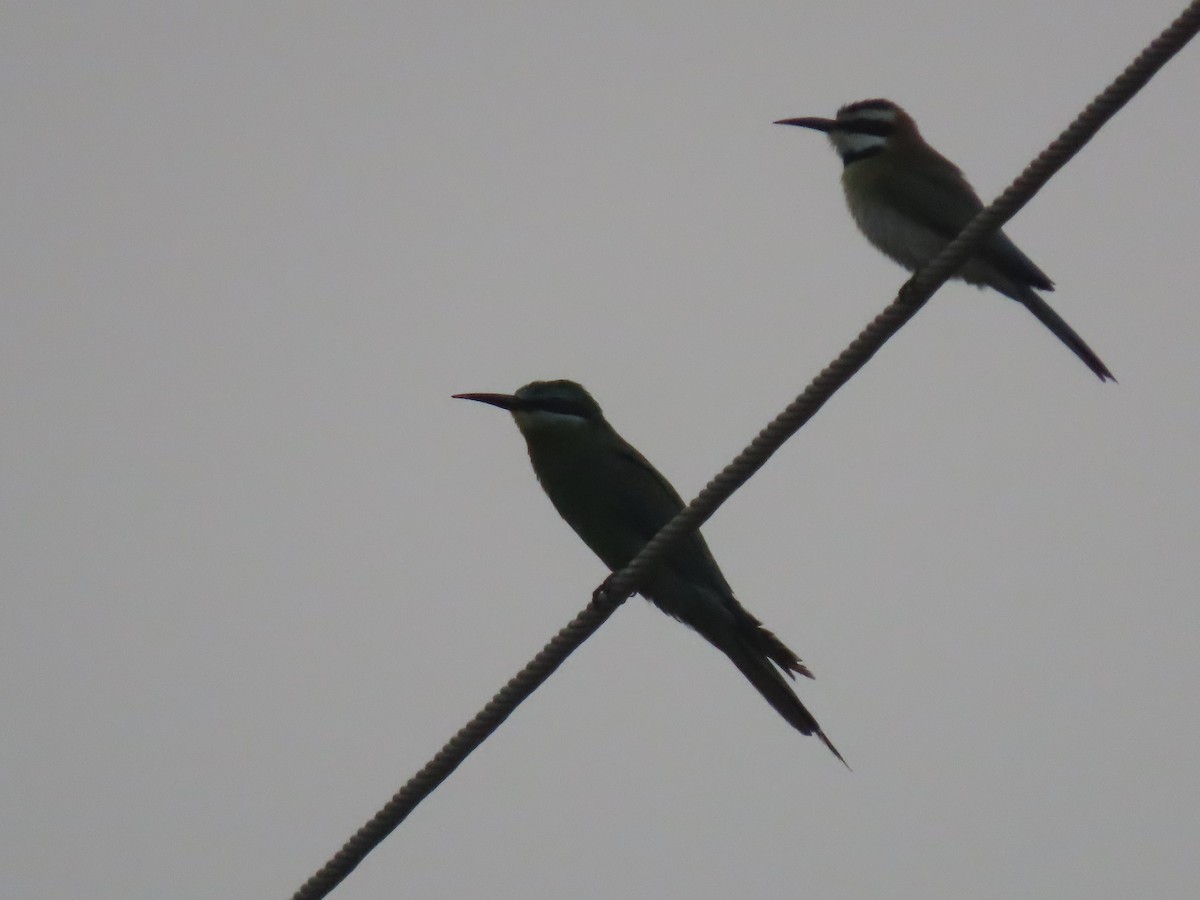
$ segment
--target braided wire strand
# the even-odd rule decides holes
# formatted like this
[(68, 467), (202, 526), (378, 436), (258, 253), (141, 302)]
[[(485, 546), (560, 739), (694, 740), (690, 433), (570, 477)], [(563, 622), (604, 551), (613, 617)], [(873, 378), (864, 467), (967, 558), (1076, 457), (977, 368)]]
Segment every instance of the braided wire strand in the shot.
[(915, 314), (982, 242), (1020, 210), (1152, 77), (1200, 31), (1200, 0), (1194, 1), (1126, 67), (1026, 169), (946, 247), (902, 286), (895, 299), (727, 466), (621, 570), (610, 576), (594, 593), (591, 602), (526, 665), (321, 868), (296, 891), (292, 900), (317, 900), (326, 896), (488, 737), (538, 687), (635, 591), (641, 579), (687, 534), (697, 529), (847, 382)]

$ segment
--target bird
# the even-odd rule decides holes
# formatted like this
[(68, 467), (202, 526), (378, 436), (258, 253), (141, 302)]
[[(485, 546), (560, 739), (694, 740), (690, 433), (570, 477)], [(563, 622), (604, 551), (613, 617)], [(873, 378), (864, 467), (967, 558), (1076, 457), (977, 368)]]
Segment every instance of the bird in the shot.
[[(572, 380), (534, 381), (511, 393), (458, 393), (454, 398), (481, 402), (509, 411), (524, 438), (535, 475), (558, 513), (609, 569), (615, 572), (625, 567), (668, 521), (684, 508), (685, 503), (669, 481), (610, 425), (588, 390)], [(793, 727), (805, 735), (815, 735), (845, 764), (839, 752), (781, 674), (814, 677), (798, 656), (737, 601), (701, 534), (695, 530), (683, 538), (646, 577), (639, 591), (662, 611), (689, 626), (726, 655), (775, 710)]]
[[(843, 161), (842, 183), (851, 215), (869, 242), (888, 257), (913, 272), (931, 260), (984, 208), (981, 200), (958, 167), (923, 140), (914, 119), (897, 104), (887, 99), (869, 99), (841, 106), (834, 119), (806, 117), (777, 120), (776, 124), (804, 127), (825, 133)], [(1002, 231), (996, 230), (955, 276), (975, 286), (992, 288), (1023, 305), (1084, 362), (1101, 381), (1116, 380), (1106, 364), (1036, 291), (1053, 291), (1053, 282)]]

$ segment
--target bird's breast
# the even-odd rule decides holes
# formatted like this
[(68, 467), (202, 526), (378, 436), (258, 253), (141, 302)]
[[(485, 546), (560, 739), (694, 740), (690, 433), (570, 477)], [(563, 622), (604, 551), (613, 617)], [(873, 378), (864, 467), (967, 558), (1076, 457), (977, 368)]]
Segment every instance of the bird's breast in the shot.
[(865, 176), (856, 177), (852, 166), (843, 174), (843, 185), (849, 210), (858, 228), (874, 247), (908, 270), (913, 271), (932, 259), (946, 244), (946, 239), (920, 223), (894, 204), (887, 201), (880, 192), (872, 189)]

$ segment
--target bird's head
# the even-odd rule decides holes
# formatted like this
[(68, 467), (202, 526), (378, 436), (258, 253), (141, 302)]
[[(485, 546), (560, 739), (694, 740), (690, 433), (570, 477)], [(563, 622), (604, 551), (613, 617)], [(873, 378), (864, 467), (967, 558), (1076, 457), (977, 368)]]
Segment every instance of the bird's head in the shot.
[(457, 399), (466, 399), (484, 403), (508, 410), (523, 434), (588, 427), (604, 421), (600, 406), (580, 384), (568, 380), (533, 381), (518, 389), (514, 394), (472, 393), (453, 395)]
[(925, 146), (914, 121), (903, 109), (893, 102), (885, 99), (870, 99), (847, 104), (839, 109), (835, 118), (804, 117), (779, 120), (775, 123), (809, 128), (826, 134), (846, 165), (906, 146)]

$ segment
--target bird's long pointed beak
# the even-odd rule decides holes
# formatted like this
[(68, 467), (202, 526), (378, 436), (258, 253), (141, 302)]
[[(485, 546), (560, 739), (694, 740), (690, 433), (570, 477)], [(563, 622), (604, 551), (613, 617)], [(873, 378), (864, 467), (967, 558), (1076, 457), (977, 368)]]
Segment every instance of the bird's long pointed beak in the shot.
[(778, 120), (773, 124), (779, 124), (796, 126), (808, 128), (828, 133), (834, 130), (838, 126), (837, 120), (817, 117), (801, 117)]
[(514, 409), (518, 402), (516, 397), (512, 395), (493, 393), (462, 393), (464, 394), (452, 395), (452, 399), (465, 399), (485, 403), (491, 405), (510, 411)]

